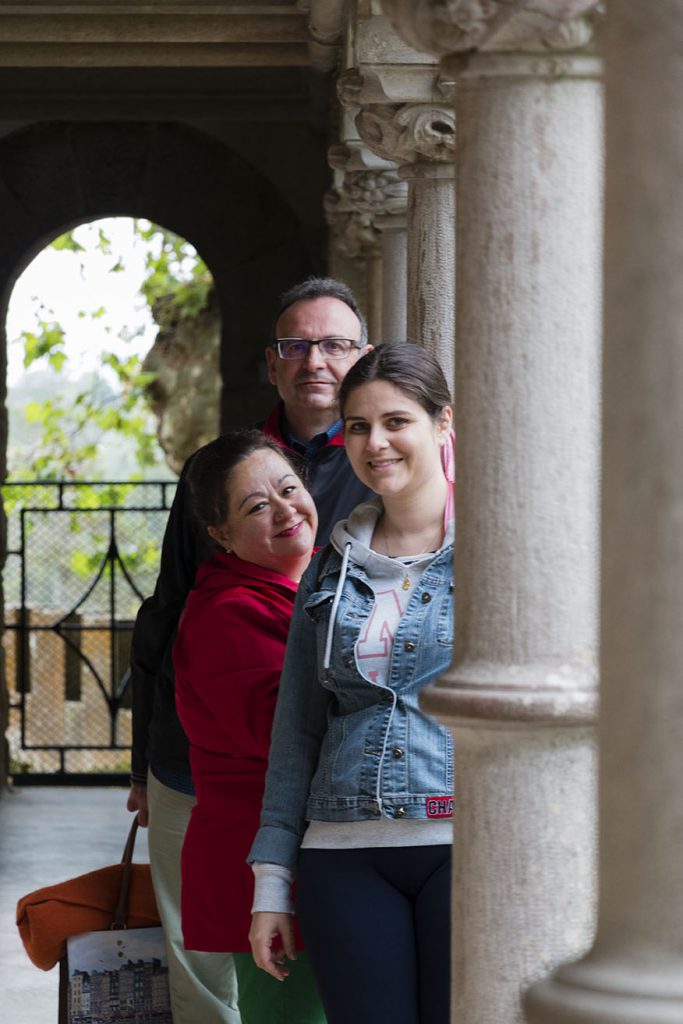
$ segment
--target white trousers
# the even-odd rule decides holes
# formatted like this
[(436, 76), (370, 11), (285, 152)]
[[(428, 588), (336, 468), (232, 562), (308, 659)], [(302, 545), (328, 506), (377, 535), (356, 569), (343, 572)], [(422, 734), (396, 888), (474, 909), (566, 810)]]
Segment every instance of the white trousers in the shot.
[(148, 845), (153, 883), (167, 948), (173, 1024), (241, 1024), (237, 1006), (237, 987), (233, 959), (229, 953), (187, 951), (184, 947), (181, 926), (181, 849), (195, 798), (176, 791), (162, 784), (149, 771), (147, 789), (149, 813)]

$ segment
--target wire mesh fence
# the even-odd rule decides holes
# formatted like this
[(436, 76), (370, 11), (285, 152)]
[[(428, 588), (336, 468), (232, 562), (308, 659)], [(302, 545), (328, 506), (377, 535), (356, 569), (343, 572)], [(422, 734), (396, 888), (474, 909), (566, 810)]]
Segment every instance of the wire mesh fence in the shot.
[(32, 482), (5, 483), (2, 491), (7, 519), (8, 552), (3, 577), (5, 611), (3, 640), (6, 678), (10, 697), (9, 745), (11, 773), (17, 782), (82, 780), (85, 775), (103, 782), (103, 775), (127, 774), (130, 766), (131, 696), (127, 680), (133, 622), (141, 601), (152, 592), (158, 571), (163, 533), (175, 489), (175, 481), (95, 482), (80, 481)]

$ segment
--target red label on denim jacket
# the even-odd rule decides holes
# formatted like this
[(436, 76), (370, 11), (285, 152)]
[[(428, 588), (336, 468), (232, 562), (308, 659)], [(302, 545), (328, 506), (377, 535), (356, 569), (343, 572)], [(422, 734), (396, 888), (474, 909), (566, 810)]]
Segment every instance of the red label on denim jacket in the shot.
[(453, 797), (449, 796), (431, 796), (426, 798), (426, 814), (427, 818), (447, 818), (453, 816)]

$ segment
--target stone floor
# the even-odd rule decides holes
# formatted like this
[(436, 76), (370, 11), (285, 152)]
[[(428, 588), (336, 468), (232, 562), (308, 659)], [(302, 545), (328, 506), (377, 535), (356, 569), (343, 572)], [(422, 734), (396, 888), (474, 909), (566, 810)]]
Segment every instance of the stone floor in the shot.
[[(0, 1021), (4, 1024), (57, 1024), (58, 968), (46, 973), (33, 966), (24, 950), (14, 921), (17, 898), (38, 888), (120, 860), (131, 819), (125, 808), (126, 791), (119, 788), (27, 787), (3, 792), (0, 802)], [(139, 830), (134, 859), (147, 860), (146, 832)]]

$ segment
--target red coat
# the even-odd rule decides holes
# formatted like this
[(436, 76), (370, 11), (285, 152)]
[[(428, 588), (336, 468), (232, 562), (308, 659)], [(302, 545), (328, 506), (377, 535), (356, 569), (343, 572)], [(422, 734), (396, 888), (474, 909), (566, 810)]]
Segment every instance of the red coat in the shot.
[(193, 950), (233, 952), (249, 951), (248, 933), (253, 895), (253, 875), (245, 860), (258, 826), (276, 698), (297, 584), (289, 578), (219, 551), (201, 565), (181, 618), (174, 650), (177, 710), (190, 742), (190, 759), (197, 800), (191, 816), (182, 851), (182, 923), (185, 947)]

